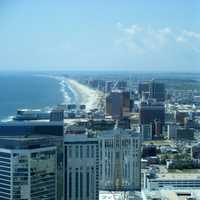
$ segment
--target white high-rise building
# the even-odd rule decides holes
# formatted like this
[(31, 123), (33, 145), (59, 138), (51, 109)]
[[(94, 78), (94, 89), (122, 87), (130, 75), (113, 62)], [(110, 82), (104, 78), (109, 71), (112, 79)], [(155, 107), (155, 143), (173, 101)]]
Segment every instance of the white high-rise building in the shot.
[(141, 158), (141, 148), (140, 133), (131, 130), (117, 129), (107, 131), (103, 131), (97, 134), (99, 143), (99, 161), (100, 159), (99, 168), (99, 172), (100, 186), (99, 186), (101, 190), (126, 190), (133, 191), (140, 190), (141, 175), (141, 166), (140, 162)]
[(64, 136), (65, 154), (65, 182), (64, 186), (65, 196), (65, 200), (99, 200), (99, 158), (98, 141), (97, 139), (85, 134), (67, 134)]
[(57, 200), (57, 148), (49, 142), (48, 144), (43, 142), (46, 141), (43, 137), (37, 136), (22, 137), (1, 137), (0, 140), (0, 199), (3, 200), (47, 200), (51, 199), (53, 200)]

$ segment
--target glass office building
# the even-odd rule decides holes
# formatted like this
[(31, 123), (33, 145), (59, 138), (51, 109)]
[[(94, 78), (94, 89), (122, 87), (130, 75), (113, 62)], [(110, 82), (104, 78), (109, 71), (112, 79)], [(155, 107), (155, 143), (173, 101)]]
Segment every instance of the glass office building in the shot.
[(54, 138), (49, 137), (47, 142), (46, 138), (39, 136), (32, 136), (30, 137), (0, 137), (0, 199), (3, 200), (13, 199), (18, 200), (30, 200), (57, 200), (57, 148), (52, 142)]
[[(20, 153), (22, 149), (41, 149), (54, 146), (56, 149), (56, 157), (57, 161), (56, 166), (56, 174), (57, 178), (56, 181), (57, 195), (57, 199), (61, 200), (64, 198), (63, 187), (64, 180), (63, 165), (63, 122), (56, 122), (42, 121), (36, 120), (34, 121), (28, 121), (14, 122), (0, 123), (0, 135), (5, 138), (7, 138), (3, 140), (0, 136), (0, 148), (5, 150), (5, 149), (9, 150), (13, 149), (20, 149)], [(14, 154), (7, 152), (6, 156), (12, 156), (8, 158), (0, 157), (1, 159), (5, 159), (4, 162), (0, 162), (0, 167), (5, 167), (2, 165), (7, 165), (8, 167), (13, 163), (15, 159)], [(0, 183), (1, 185), (1, 180), (9, 182), (12, 175), (2, 177), (9, 180), (0, 179)], [(46, 156), (38, 154), (37, 157), (41, 157), (41, 160), (45, 159)], [(39, 140), (40, 139), (34, 140), (30, 138), (38, 137), (43, 139)], [(4, 170), (0, 170), (4, 173), (12, 173)], [(31, 157), (27, 162), (32, 162)], [(29, 181), (38, 182), (32, 179)], [(37, 198), (40, 199), (49, 199), (45, 197), (46, 198)], [(0, 187), (1, 190), (5, 188)], [(37, 164), (38, 168), (40, 166)], [(16, 138), (15, 139), (10, 138)], [(26, 180), (27, 179), (23, 177)], [(24, 138), (22, 139), (19, 138)], [(6, 192), (5, 195), (6, 197)], [(31, 198), (34, 199), (36, 198)], [(12, 198), (8, 196), (10, 198)]]

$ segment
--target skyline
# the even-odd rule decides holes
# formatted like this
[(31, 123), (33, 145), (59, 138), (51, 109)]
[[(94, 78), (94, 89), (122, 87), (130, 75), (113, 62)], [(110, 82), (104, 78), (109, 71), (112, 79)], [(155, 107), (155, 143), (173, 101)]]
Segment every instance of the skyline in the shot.
[(23, 70), (27, 71), (38, 70), (74, 70), (105, 71), (109, 70), (145, 71), (199, 71), (200, 59), (200, 28), (198, 20), (200, 16), (198, 12), (198, 8), (200, 4), (197, 0), (187, 1), (173, 0), (165, 1), (155, 0), (150, 3), (144, 0), (140, 1), (125, 1), (121, 2), (109, 1), (94, 2), (90, 1), (83, 1), (69, 2), (62, 0), (58, 2), (52, 1), (3, 1), (0, 2), (0, 24), (1, 28), (0, 37), (0, 70)]

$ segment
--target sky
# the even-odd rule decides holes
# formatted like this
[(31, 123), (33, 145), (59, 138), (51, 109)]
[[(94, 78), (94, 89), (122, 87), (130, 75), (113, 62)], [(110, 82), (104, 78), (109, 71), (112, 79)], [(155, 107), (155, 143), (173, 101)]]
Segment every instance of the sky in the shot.
[(0, 0), (0, 70), (104, 70), (122, 70), (145, 71), (184, 71), (193, 72), (200, 71), (200, 0)]

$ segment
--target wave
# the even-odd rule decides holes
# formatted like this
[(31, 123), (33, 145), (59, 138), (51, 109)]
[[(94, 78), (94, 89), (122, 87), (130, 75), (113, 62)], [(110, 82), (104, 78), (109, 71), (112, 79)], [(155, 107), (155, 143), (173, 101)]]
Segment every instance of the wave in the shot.
[(82, 84), (75, 80), (67, 78), (63, 76), (46, 75), (42, 74), (43, 75), (37, 75), (40, 76), (46, 77), (54, 79), (58, 81), (60, 85), (60, 91), (62, 92), (63, 96), (63, 104), (74, 104), (78, 105), (78, 106), (82, 104), (86, 105), (86, 111), (88, 111), (92, 109), (98, 108), (100, 104), (100, 102), (102, 98), (102, 93), (87, 86)]
[(79, 94), (72, 86), (67, 78), (65, 78), (65, 84), (66, 84), (68, 88), (68, 92), (72, 93), (71, 94), (72, 97), (73, 95), (73, 99), (71, 99), (71, 103), (75, 104), (80, 105), (81, 99), (80, 95)]
[(37, 74), (39, 75), (34, 75), (37, 76), (50, 78), (56, 80), (57, 80), (60, 86), (60, 92), (62, 93), (63, 99), (62, 98), (61, 103), (66, 104), (71, 104), (73, 100), (72, 98), (72, 94), (75, 92), (71, 90), (71, 94), (69, 90), (70, 90), (70, 89), (67, 84), (66, 82), (66, 78), (62, 76), (47, 75), (41, 74)]
[(61, 80), (59, 83), (61, 87), (60, 90), (62, 92), (63, 96), (63, 102), (61, 103), (66, 104), (67, 104), (71, 103), (71, 99), (67, 91), (66, 90), (66, 84), (64, 80)]

